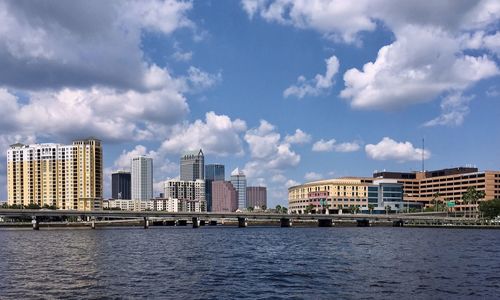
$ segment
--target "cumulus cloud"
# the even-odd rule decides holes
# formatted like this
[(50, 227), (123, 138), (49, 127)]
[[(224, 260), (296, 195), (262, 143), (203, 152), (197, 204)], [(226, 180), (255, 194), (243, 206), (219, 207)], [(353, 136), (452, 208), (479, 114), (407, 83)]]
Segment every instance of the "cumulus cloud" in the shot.
[(461, 125), (463, 123), (465, 116), (469, 113), (469, 109), (468, 104), (473, 97), (471, 96), (464, 96), (460, 93), (456, 93), (447, 96), (442, 100), (441, 107), (442, 112), (439, 116), (423, 124), (428, 127), (440, 125), (444, 125), (453, 127)]
[(205, 121), (201, 120), (197, 120), (192, 123), (185, 123), (174, 127), (172, 133), (169, 138), (164, 141), (161, 146), (162, 151), (179, 154), (185, 151), (198, 149), (202, 148), (205, 153), (210, 154), (215, 154), (225, 156), (232, 154), (240, 155), (244, 153), (241, 139), (239, 134), (246, 130), (246, 123), (239, 119), (231, 120), (231, 118), (225, 115), (218, 115), (212, 111), (205, 114)]
[(73, 87), (79, 88), (100, 85), (138, 89), (144, 88), (142, 79), (148, 68), (144, 62), (141, 47), (141, 36), (144, 31), (151, 31), (168, 34), (181, 27), (193, 27), (193, 23), (185, 16), (192, 6), (191, 2), (178, 2), (173, 0), (161, 1), (125, 1), (121, 2), (83, 1), (62, 2), (0, 1), (0, 63), (2, 67), (0, 71), (0, 82), (8, 86), (27, 89)]
[[(379, 26), (389, 30), (394, 34), (395, 41), (381, 48), (375, 61), (366, 63), (361, 69), (351, 68), (344, 73), (345, 86), (340, 95), (349, 101), (353, 108), (370, 109), (396, 109), (410, 105), (434, 100), (451, 93), (461, 93), (480, 80), (498, 75), (499, 71), (496, 61), (490, 56), (499, 55), (500, 43), (500, 35), (498, 31), (491, 32), (500, 17), (500, 6), (496, 0), (466, 1), (423, 1), (365, 0), (350, 2), (331, 0), (242, 0), (242, 6), (250, 18), (260, 17), (269, 22), (273, 22), (302, 29), (313, 29), (337, 42), (352, 43), (361, 46), (361, 33), (374, 30)], [(304, 96), (314, 87), (301, 76), (298, 86), (293, 86), (286, 92), (291, 95)]]
[(360, 143), (356, 141), (351, 142), (337, 143), (335, 139), (326, 140), (322, 139), (320, 139), (320, 140), (314, 143), (312, 149), (312, 151), (319, 152), (330, 152), (334, 151), (339, 152), (354, 152), (359, 150), (360, 148)]
[(378, 144), (368, 144), (365, 146), (365, 150), (368, 157), (375, 160), (395, 160), (398, 162), (414, 161), (422, 159), (422, 152), (424, 156), (424, 159), (429, 159), (431, 155), (430, 151), (419, 148), (414, 147), (411, 142), (398, 142), (388, 137), (384, 137)]
[(320, 95), (324, 91), (326, 91), (332, 87), (334, 83), (333, 76), (338, 73), (339, 66), (339, 62), (336, 56), (332, 56), (325, 60), (327, 69), (325, 75), (317, 74), (313, 80), (307, 80), (303, 75), (299, 76), (297, 81), (297, 85), (293, 85), (287, 88), (283, 93), (284, 97), (294, 96), (300, 99), (306, 96), (316, 96)]
[(495, 62), (485, 55), (479, 56), (469, 56), (460, 52), (459, 41), (449, 34), (439, 29), (428, 27), (407, 26), (396, 33), (398, 39), (393, 43), (381, 48), (375, 61), (365, 64), (361, 70), (354, 68), (347, 71), (344, 75), (344, 79), (346, 87), (341, 93), (342, 97), (349, 100), (354, 108), (392, 109), (416, 103), (430, 101), (445, 92), (463, 90), (478, 81), (498, 74), (499, 70)]
[(291, 144), (283, 140), (280, 135), (276, 130), (275, 126), (264, 120), (261, 120), (259, 127), (248, 130), (245, 135), (244, 138), (248, 145), (250, 150), (251, 160), (245, 165), (244, 170), (248, 177), (256, 176), (260, 176), (268, 171), (268, 175), (272, 175), (281, 174), (283, 170), (297, 166), (300, 161), (300, 155), (295, 152), (291, 149)]
[(315, 172), (308, 172), (304, 175), (304, 179), (307, 181), (313, 181), (318, 180), (323, 178), (324, 177), (320, 174)]
[(10, 132), (24, 133), (61, 138), (67, 140), (80, 136), (88, 136), (95, 135), (110, 142), (115, 141), (153, 139), (158, 126), (171, 126), (181, 120), (188, 113), (188, 106), (183, 95), (174, 89), (164, 89), (141, 93), (133, 90), (121, 91), (105, 88), (94, 88), (90, 89), (65, 89), (54, 92), (31, 92), (28, 104), (24, 103), (16, 96), (4, 89), (0, 89), (0, 103), (5, 109), (0, 110), (0, 134), (6, 134)]
[(286, 135), (285, 138), (285, 142), (291, 144), (305, 144), (310, 142), (311, 140), (311, 136), (312, 135), (308, 134), (300, 129), (296, 129), (295, 133), (292, 135)]

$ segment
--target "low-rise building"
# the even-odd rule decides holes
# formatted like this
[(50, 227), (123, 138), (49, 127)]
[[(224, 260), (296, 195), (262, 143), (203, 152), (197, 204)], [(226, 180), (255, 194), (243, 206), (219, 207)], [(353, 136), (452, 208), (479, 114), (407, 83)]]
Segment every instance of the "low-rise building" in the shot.
[(205, 185), (205, 180), (201, 179), (198, 179), (194, 181), (170, 180), (166, 181), (164, 186), (165, 192), (165, 198), (170, 199), (178, 199), (178, 211), (183, 212), (206, 212)]

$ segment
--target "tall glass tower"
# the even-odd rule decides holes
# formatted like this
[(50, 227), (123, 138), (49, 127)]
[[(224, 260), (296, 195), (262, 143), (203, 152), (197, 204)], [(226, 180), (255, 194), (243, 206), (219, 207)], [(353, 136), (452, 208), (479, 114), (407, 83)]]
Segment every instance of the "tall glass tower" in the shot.
[(246, 197), (246, 177), (244, 173), (240, 170), (237, 167), (231, 174), (231, 182), (235, 189), (237, 190), (238, 194), (238, 209), (245, 209), (247, 208)]
[(202, 149), (198, 151), (188, 152), (181, 156), (180, 163), (180, 180), (185, 181), (194, 181), (198, 179), (204, 179), (204, 155)]
[(220, 164), (209, 164), (205, 166), (205, 177), (206, 183), (205, 187), (207, 206), (207, 211), (212, 211), (212, 182), (217, 181), (224, 181), (225, 179), (225, 169), (224, 165)]

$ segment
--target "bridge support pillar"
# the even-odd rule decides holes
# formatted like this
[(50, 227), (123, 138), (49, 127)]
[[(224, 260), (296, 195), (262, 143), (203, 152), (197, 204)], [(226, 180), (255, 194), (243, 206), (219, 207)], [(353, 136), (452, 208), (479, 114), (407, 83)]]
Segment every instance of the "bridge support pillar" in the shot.
[(95, 229), (96, 227), (95, 218), (92, 218), (91, 221), (91, 229)]
[(400, 220), (397, 220), (393, 221), (393, 227), (402, 227), (404, 226), (404, 222), (401, 218)]
[(243, 217), (238, 217), (238, 227), (243, 228), (248, 226), (247, 221), (247, 219)]
[(204, 220), (200, 220), (200, 226), (205, 226), (206, 225), (206, 221)]
[(321, 227), (332, 227), (333, 225), (333, 220), (331, 219), (318, 219), (318, 226)]
[(216, 226), (217, 224), (217, 220), (210, 220), (209, 225), (212, 226)]
[(283, 227), (292, 227), (292, 220), (288, 218), (281, 218), (280, 221), (280, 226)]
[(177, 220), (177, 226), (187, 226), (187, 220)]
[(192, 220), (192, 227), (195, 228), (199, 228), (200, 224), (200, 221), (198, 217), (193, 217)]
[(142, 218), (144, 219), (144, 229), (148, 229), (149, 227), (149, 219), (146, 217)]
[(32, 224), (33, 230), (39, 230), (39, 222), (37, 217), (35, 216), (33, 216), (32, 219)]

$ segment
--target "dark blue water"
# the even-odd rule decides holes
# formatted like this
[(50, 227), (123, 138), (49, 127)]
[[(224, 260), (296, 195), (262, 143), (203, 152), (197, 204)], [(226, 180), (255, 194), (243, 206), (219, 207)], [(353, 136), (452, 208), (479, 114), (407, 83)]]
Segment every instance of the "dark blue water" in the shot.
[(354, 298), (377, 299), (415, 298), (419, 299), (496, 298), (500, 297), (500, 231), (492, 230), (389, 228), (236, 228), (208, 227), (194, 229), (188, 228), (153, 228), (146, 230), (136, 228), (102, 229), (94, 230), (82, 229), (0, 230), (0, 299), (58, 298), (160, 298), (191, 299), (233, 299), (240, 298), (263, 299), (280, 298), (313, 299)]

